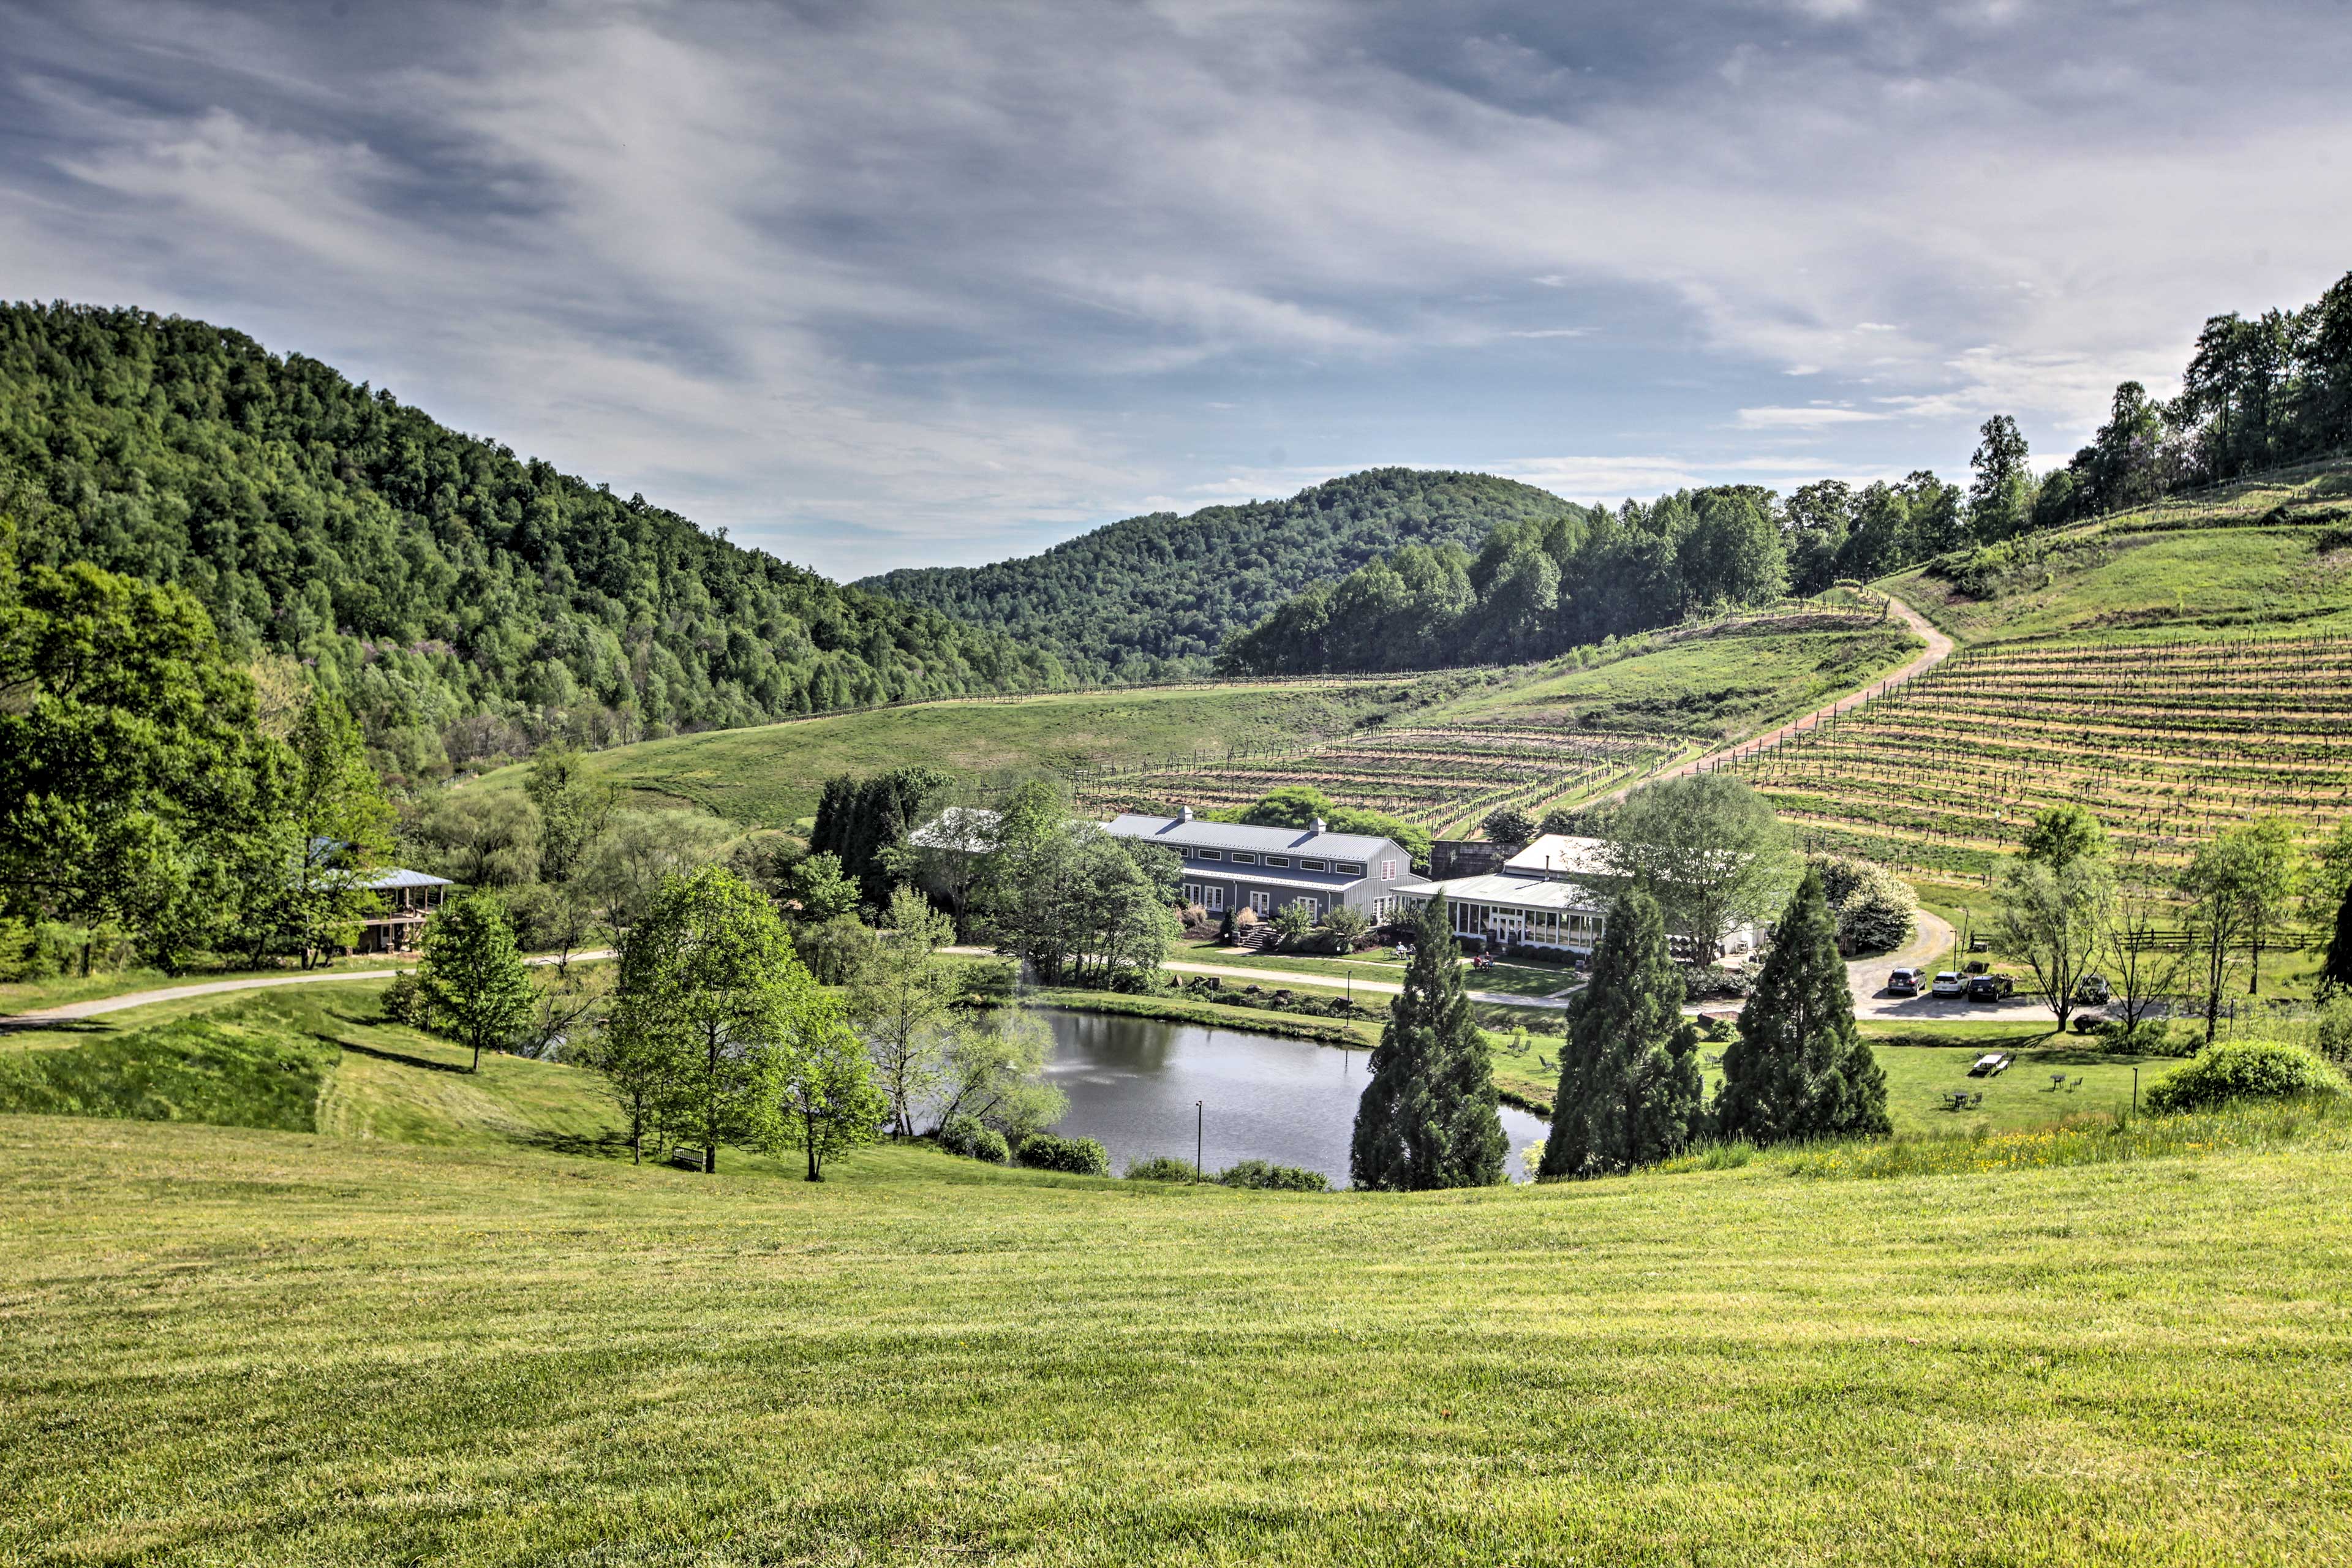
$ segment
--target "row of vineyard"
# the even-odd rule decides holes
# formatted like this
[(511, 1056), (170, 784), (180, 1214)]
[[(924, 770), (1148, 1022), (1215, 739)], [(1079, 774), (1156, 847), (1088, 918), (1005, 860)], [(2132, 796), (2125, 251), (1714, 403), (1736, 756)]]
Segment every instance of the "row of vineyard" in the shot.
[(1102, 810), (1171, 811), (1182, 805), (1202, 813), (1252, 804), (1278, 786), (1313, 784), (1340, 805), (1378, 811), (1430, 826), (1442, 837), (1466, 832), (1488, 813), (1507, 805), (1536, 812), (1589, 798), (1646, 772), (1673, 752), (1678, 742), (1667, 737), (1568, 732), (1536, 722), (1382, 729), (1305, 748), (1258, 752), (1223, 752), (1079, 772), (1071, 780), (1079, 805)]
[(2063, 802), (2081, 803), (2106, 824), (2120, 854), (2152, 868), (2179, 866), (2212, 834), (2262, 814), (2284, 816), (2307, 838), (2317, 838), (2352, 811), (2352, 638), (2332, 637), (2148, 647), (2027, 645), (1965, 652), (1902, 689), (1728, 765), (1753, 783), (1806, 842), (1922, 871), (1981, 875), (2015, 846), (2035, 811)]

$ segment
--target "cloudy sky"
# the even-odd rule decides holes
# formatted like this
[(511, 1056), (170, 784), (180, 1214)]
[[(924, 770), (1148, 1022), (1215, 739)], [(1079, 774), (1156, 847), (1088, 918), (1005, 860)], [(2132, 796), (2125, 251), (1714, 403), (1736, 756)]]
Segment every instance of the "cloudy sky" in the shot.
[(1391, 462), (1505, 472), (1590, 501), (1702, 481), (1961, 471), (1984, 416), (2011, 411), (2044, 459), (2080, 444), (2125, 376), (2168, 385), (2206, 314), (2308, 301), (2352, 263), (2352, 32), (2341, 0), (1595, 0), (1542, 3), (772, 4), (143, 4), (127, 0), (0, 0), (0, 296), (135, 304), (226, 323), (385, 387), (440, 417), (838, 575), (1023, 553), (1119, 515), (1289, 492), (1328, 476)]

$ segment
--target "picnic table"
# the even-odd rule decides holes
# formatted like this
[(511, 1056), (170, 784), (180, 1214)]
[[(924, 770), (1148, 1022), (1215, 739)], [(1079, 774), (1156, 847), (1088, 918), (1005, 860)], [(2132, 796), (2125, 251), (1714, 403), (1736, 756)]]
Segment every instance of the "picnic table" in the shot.
[(1954, 1112), (1980, 1106), (1983, 1099), (1982, 1091), (1948, 1090), (1943, 1095), (1947, 1109)]

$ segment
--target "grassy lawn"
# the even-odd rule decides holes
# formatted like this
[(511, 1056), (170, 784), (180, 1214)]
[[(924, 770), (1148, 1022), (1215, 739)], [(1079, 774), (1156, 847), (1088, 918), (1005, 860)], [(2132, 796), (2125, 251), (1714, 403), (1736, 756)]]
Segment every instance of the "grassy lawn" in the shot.
[(1751, 731), (1860, 687), (1908, 660), (1921, 646), (1906, 628), (1896, 623), (1858, 630), (1800, 632), (1741, 631), (1687, 638), (1643, 654), (1537, 680), (1499, 694), (1476, 696), (1439, 710), (1427, 722), (1568, 722), (1591, 730), (1682, 733), (1714, 738)]
[[(249, 978), (289, 977), (301, 973), (291, 968), (247, 969), (230, 967), (197, 967), (172, 976), (157, 969), (142, 966), (86, 976), (58, 976), (40, 980), (0, 984), (0, 1017), (145, 991)], [(326, 967), (327, 971), (391, 968), (415, 963), (415, 954), (389, 955), (376, 954), (340, 959)]]
[(512, 1149), (454, 1149), (171, 1124), (0, 1118), (0, 1265), (6, 1272), (0, 1557), (29, 1563), (2339, 1563), (2352, 1548), (2351, 1154), (2318, 1152), (1880, 1181), (1808, 1181), (1752, 1170), (1452, 1195), (1306, 1197), (1022, 1175), (909, 1148), (863, 1153), (821, 1186), (751, 1172), (707, 1176)]
[[(835, 715), (644, 742), (593, 754), (587, 763), (593, 775), (629, 788), (680, 800), (743, 824), (784, 828), (814, 813), (824, 779), (837, 773), (866, 774), (919, 761), (968, 774), (1124, 763), (1212, 751), (1302, 745), (1418, 706), (1423, 700), (1410, 678), (1346, 685), (1250, 685), (961, 700)], [(519, 787), (520, 766), (487, 775), (488, 787)]]

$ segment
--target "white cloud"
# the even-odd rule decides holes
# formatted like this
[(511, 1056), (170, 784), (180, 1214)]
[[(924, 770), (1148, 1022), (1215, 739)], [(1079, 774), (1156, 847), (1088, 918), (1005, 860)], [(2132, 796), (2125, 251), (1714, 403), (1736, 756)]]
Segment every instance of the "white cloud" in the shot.
[(1893, 417), (1887, 413), (1824, 405), (1743, 407), (1738, 411), (1738, 426), (1744, 429), (1788, 429), (1803, 430), (1822, 429), (1837, 426), (1876, 422)]

